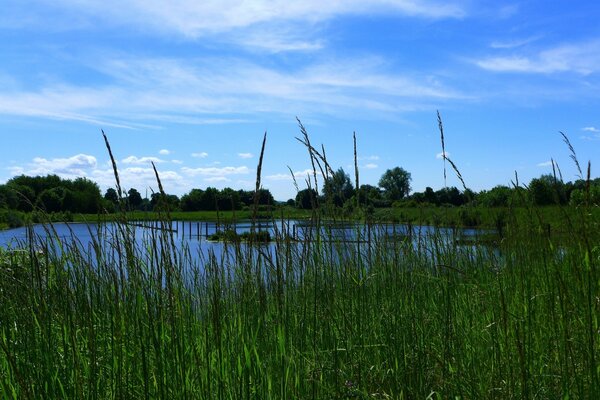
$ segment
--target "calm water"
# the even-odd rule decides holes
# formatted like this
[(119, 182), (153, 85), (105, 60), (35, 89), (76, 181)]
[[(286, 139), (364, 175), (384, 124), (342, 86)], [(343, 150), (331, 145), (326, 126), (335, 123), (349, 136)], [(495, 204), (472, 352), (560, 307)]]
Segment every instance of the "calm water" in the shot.
[[(324, 246), (328, 242), (332, 246), (344, 241), (349, 243), (348, 250), (356, 247), (357, 239), (367, 247), (374, 238), (386, 236), (392, 240), (411, 240), (415, 247), (426, 245), (434, 235), (450, 244), (457, 235), (468, 236), (477, 235), (480, 231), (473, 229), (463, 229), (457, 230), (424, 226), (413, 226), (398, 224), (379, 224), (370, 226), (354, 223), (337, 223), (321, 227)], [(213, 222), (188, 222), (174, 221), (170, 227), (176, 247), (201, 256), (214, 255), (218, 258), (233, 256), (234, 246), (223, 242), (209, 241), (210, 236), (219, 230), (231, 229), (239, 233), (251, 231), (250, 221), (218, 225)], [(117, 226), (113, 223), (101, 224), (73, 223), (55, 223), (51, 228), (40, 225), (33, 226), (32, 231), (40, 248), (49, 236), (58, 238), (68, 246), (76, 245), (85, 251), (90, 251), (95, 238), (101, 244), (104, 252), (114, 252), (114, 246)], [(301, 251), (302, 243), (316, 236), (317, 229), (304, 221), (278, 221), (274, 223), (257, 223), (255, 230), (268, 230), (273, 238), (278, 232), (299, 240), (297, 251)], [(0, 247), (15, 249), (26, 246), (30, 230), (25, 227), (15, 229), (0, 231)], [(151, 242), (153, 237), (160, 235), (156, 223), (131, 223), (131, 235), (140, 246)], [(275, 243), (263, 245), (263, 250), (274, 251)]]
[[(443, 236), (452, 237), (458, 235), (473, 236), (484, 231), (473, 229), (436, 228), (428, 226), (397, 224), (378, 224), (369, 226), (355, 223), (336, 223), (322, 226), (321, 230), (326, 236), (336, 240), (356, 241), (357, 235), (365, 241), (376, 236), (382, 235), (402, 237), (411, 235), (416, 238), (439, 234)], [(248, 221), (225, 224), (219, 224), (212, 222), (188, 222), (174, 221), (170, 227), (176, 242), (185, 242), (191, 245), (205, 245), (214, 246), (218, 243), (208, 240), (209, 236), (221, 230), (234, 230), (238, 233), (250, 232), (252, 224)], [(49, 227), (45, 227), (40, 224), (33, 226), (33, 234), (41, 238), (54, 236), (64, 240), (75, 238), (83, 245), (91, 243), (93, 238), (104, 236), (109, 238), (115, 234), (116, 224), (64, 223), (56, 223)], [(278, 221), (274, 223), (268, 222), (255, 223), (255, 230), (268, 230), (273, 237), (277, 231), (301, 240), (314, 236), (316, 232), (315, 227), (303, 221)], [(28, 227), (0, 231), (0, 246), (14, 248), (24, 245), (28, 238)], [(156, 223), (148, 222), (135, 222), (130, 225), (137, 241), (150, 236), (158, 231)]]

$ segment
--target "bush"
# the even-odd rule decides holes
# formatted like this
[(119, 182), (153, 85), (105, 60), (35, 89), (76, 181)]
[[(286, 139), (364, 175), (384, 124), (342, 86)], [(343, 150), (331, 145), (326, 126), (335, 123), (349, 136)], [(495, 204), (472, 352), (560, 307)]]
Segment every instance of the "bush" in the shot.
[(0, 216), (0, 222), (3, 222), (11, 229), (20, 227), (24, 225), (24, 220), (23, 216), (20, 212), (14, 211), (4, 211)]

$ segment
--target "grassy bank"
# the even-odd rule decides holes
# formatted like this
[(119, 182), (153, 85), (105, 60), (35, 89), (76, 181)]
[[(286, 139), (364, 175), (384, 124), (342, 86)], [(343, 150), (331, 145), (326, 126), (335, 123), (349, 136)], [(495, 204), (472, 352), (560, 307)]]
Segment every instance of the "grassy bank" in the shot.
[[(562, 233), (567, 233), (568, 227), (564, 223), (565, 219), (577, 220), (581, 213), (581, 208), (573, 207), (549, 206), (542, 207), (494, 208), (465, 206), (461, 207), (446, 207), (424, 206), (422, 207), (403, 207), (374, 209), (368, 214), (361, 210), (344, 216), (341, 209), (333, 211), (322, 210), (318, 212), (322, 219), (337, 219), (342, 218), (362, 221), (424, 225), (443, 227), (473, 227), (491, 229), (503, 229), (510, 224), (525, 225), (537, 224), (549, 227), (551, 232)], [(213, 222), (220, 221), (226, 223), (234, 221), (251, 220), (253, 216), (251, 210), (241, 211), (223, 211), (171, 212), (172, 219), (179, 221), (208, 221)], [(263, 211), (258, 213), (257, 217), (264, 220), (279, 219), (309, 219), (313, 213), (311, 210), (303, 210), (285, 206), (280, 208), (275, 208), (271, 211)], [(120, 214), (112, 214), (99, 216), (94, 214), (74, 214), (71, 220), (78, 222), (114, 221), (120, 218)], [(155, 221), (160, 218), (160, 214), (155, 212), (132, 212), (127, 214), (130, 220), (148, 220)], [(600, 207), (591, 207), (586, 210), (592, 220), (600, 220)]]

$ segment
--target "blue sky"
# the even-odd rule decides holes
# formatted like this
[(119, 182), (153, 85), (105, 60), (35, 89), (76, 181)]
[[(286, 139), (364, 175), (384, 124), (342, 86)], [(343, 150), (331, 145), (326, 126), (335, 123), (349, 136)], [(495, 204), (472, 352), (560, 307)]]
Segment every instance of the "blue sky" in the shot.
[[(600, 3), (593, 1), (488, 1), (348, 0), (344, 1), (132, 0), (2, 0), (0, 23), (0, 183), (20, 174), (43, 175), (52, 172), (68, 178), (84, 176), (98, 182), (103, 190), (115, 184), (99, 129), (104, 129), (111, 142), (126, 187), (135, 187), (143, 193), (156, 188), (149, 160), (155, 161), (167, 191), (180, 195), (195, 187), (253, 188), (262, 135), (269, 132), (263, 170), (263, 184), (281, 201), (296, 195), (288, 166), (301, 186), (310, 163), (306, 151), (294, 138), (300, 134), (295, 118), (300, 117), (315, 144), (323, 144), (331, 164), (353, 174), (352, 132), (357, 134), (361, 183), (375, 184), (386, 169), (400, 166), (411, 172), (413, 190), (444, 186), (436, 110), (440, 110), (444, 121), (447, 153), (460, 169), (468, 187), (479, 190), (510, 183), (516, 171), (522, 183), (552, 170), (548, 163), (552, 157), (560, 167), (566, 181), (576, 179), (576, 171), (558, 131), (568, 134), (582, 164), (591, 161), (593, 177), (600, 160)], [(460, 185), (451, 174), (447, 185)]]

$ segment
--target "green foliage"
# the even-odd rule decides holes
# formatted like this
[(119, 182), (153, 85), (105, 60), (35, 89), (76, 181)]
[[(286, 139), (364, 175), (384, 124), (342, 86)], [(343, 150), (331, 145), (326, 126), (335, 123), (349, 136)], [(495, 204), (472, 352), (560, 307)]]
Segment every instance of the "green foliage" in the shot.
[(295, 199), (295, 203), (298, 208), (307, 210), (319, 207), (318, 206), (318, 193), (313, 189), (303, 189), (298, 192)]
[(142, 209), (143, 199), (141, 195), (137, 189), (133, 188), (132, 188), (128, 190), (127, 195), (127, 204), (129, 209), (132, 210), (140, 210)]
[(45, 177), (37, 176), (38, 177), (19, 176), (11, 179), (4, 185), (0, 185), (0, 207), (26, 212), (31, 212), (37, 207), (48, 212), (59, 212), (68, 211), (74, 213), (98, 213), (101, 209), (101, 194), (97, 184), (85, 178), (78, 178), (73, 181), (61, 178), (55, 175), (50, 175)]
[(555, 178), (551, 175), (542, 175), (541, 177), (532, 179), (528, 186), (530, 198), (534, 204), (540, 206), (560, 203), (560, 200), (557, 201), (557, 196)]
[(478, 205), (486, 207), (508, 207), (511, 196), (511, 190), (508, 186), (498, 185), (488, 191), (484, 190), (480, 192), (477, 196), (477, 201)]
[(113, 204), (115, 206), (119, 203), (119, 199), (117, 191), (113, 188), (108, 188), (105, 193), (104, 198), (106, 200)]
[(5, 225), (9, 228), (17, 228), (23, 226), (25, 222), (25, 217), (22, 213), (17, 211), (4, 209), (0, 209), (0, 225)]
[(353, 197), (354, 191), (353, 185), (348, 174), (340, 167), (333, 175), (325, 179), (323, 186), (323, 195), (326, 202), (338, 207), (342, 207), (346, 201)]
[[(246, 207), (253, 207), (255, 195), (254, 191), (234, 190), (230, 188), (225, 188), (221, 190), (209, 187), (205, 190), (197, 189), (193, 189), (188, 193), (182, 196), (179, 204), (181, 211), (221, 211), (240, 210)], [(272, 206), (276, 203), (272, 195), (268, 189), (260, 189), (258, 192), (258, 206)]]
[(384, 191), (384, 196), (390, 201), (399, 200), (409, 195), (411, 189), (410, 184), (411, 178), (411, 174), (407, 171), (400, 167), (395, 167), (395, 168), (386, 170), (386, 171), (381, 177), (378, 184)]
[(591, 206), (600, 206), (600, 184), (594, 184), (590, 186), (589, 191), (586, 188), (582, 189), (575, 189), (571, 192), (570, 199), (570, 204), (576, 206), (580, 206), (589, 204)]
[(180, 199), (175, 195), (171, 195), (165, 194), (164, 196), (160, 193), (152, 193), (150, 201), (150, 206), (153, 211), (176, 211), (180, 209)]

